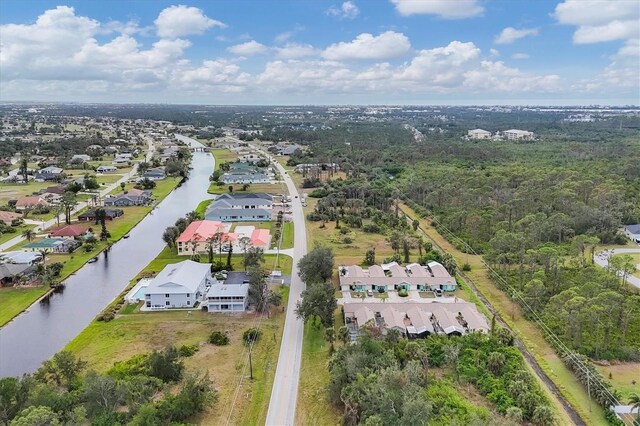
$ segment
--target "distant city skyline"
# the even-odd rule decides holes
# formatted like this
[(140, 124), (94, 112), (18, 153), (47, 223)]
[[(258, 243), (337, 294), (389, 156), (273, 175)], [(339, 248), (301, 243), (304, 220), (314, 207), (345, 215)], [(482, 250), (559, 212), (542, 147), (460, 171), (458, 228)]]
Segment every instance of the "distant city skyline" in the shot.
[(3, 0), (0, 4), (0, 101), (252, 105), (348, 104), (449, 105), (640, 105), (640, 2), (632, 0), (498, 1), (494, 0), (274, 1), (243, 0), (230, 2), (190, 1), (186, 2), (158, 1), (149, 2), (33, 1)]

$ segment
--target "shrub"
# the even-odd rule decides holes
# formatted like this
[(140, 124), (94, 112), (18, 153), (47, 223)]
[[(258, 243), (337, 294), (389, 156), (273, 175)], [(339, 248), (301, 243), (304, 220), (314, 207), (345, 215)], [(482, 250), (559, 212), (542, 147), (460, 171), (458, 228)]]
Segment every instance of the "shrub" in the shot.
[(193, 344), (195, 345), (182, 345), (178, 350), (180, 356), (183, 357), (190, 357), (194, 355), (195, 353), (199, 351), (199, 348), (197, 344)]
[(467, 263), (464, 263), (462, 267), (462, 270), (466, 272), (471, 271), (471, 265)]
[(345, 235), (349, 233), (350, 231), (351, 230), (347, 227), (341, 227), (339, 232), (343, 235)]
[(350, 244), (354, 242), (353, 238), (349, 236), (345, 236), (343, 239), (343, 243), (346, 244)]
[(404, 289), (400, 289), (398, 292), (398, 296), (401, 297), (408, 297), (408, 292)]
[(219, 331), (213, 331), (209, 337), (208, 342), (216, 346), (225, 346), (229, 344), (230, 340), (227, 334), (223, 332)]
[(369, 223), (371, 224), (367, 224), (362, 227), (363, 231), (367, 233), (380, 233), (380, 226), (374, 223)]
[(254, 342), (258, 341), (261, 336), (262, 332), (256, 328), (248, 328), (243, 334), (243, 341), (245, 345), (249, 345)]

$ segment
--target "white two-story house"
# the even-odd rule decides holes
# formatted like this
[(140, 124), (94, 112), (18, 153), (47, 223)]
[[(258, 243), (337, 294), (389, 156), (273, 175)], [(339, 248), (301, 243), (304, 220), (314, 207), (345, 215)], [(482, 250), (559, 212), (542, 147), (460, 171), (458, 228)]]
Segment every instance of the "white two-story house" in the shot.
[(145, 308), (152, 309), (189, 308), (193, 307), (199, 302), (207, 287), (213, 283), (210, 271), (211, 264), (200, 263), (189, 260), (167, 265), (150, 283), (145, 292)]

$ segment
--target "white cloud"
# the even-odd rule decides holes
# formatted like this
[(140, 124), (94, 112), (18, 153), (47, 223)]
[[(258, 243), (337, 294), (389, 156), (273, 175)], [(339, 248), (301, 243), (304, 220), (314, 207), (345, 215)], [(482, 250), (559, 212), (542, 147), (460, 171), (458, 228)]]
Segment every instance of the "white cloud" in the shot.
[(352, 42), (342, 42), (330, 45), (322, 54), (323, 57), (330, 60), (385, 60), (403, 56), (410, 52), (411, 46), (409, 39), (404, 34), (391, 31), (387, 31), (377, 36), (367, 33), (363, 33), (359, 35)]
[(419, 14), (427, 14), (434, 15), (446, 19), (461, 19), (474, 17), (482, 15), (484, 9), (477, 0), (390, 0), (395, 6), (396, 10), (400, 15), (407, 16)]
[(352, 19), (356, 18), (359, 14), (359, 9), (353, 1), (345, 1), (340, 7), (334, 6), (330, 7), (326, 12), (328, 15), (337, 17), (341, 19)]
[(223, 28), (227, 26), (219, 21), (210, 18), (205, 15), (202, 10), (195, 7), (190, 7), (182, 5), (174, 6), (163, 9), (157, 18), (154, 22), (156, 26), (158, 36), (165, 38), (175, 38), (188, 35), (202, 34), (208, 29), (215, 26)]
[(523, 53), (515, 53), (511, 55), (511, 58), (516, 59), (527, 59), (530, 57), (529, 54)]
[(292, 59), (311, 56), (317, 56), (320, 52), (319, 50), (308, 44), (303, 44), (289, 43), (284, 46), (275, 48), (276, 53), (276, 57), (280, 59)]
[(495, 48), (491, 48), (489, 52), (490, 52), (490, 56), (494, 57), (498, 57), (500, 56), (500, 52), (496, 49)]
[(268, 47), (254, 40), (232, 46), (227, 49), (230, 52), (236, 55), (243, 56), (252, 56), (260, 54), (268, 53)]
[(529, 36), (534, 36), (538, 35), (539, 31), (537, 28), (528, 28), (518, 29), (511, 27), (505, 27), (498, 36), (495, 37), (495, 43), (500, 44), (509, 44), (514, 42), (519, 39)]
[(292, 31), (289, 31), (278, 34), (273, 40), (279, 43), (282, 43), (288, 40), (293, 36), (294, 32)]
[(640, 8), (635, 0), (593, 0), (589, 1), (575, 0), (566, 0), (557, 5), (554, 14), (559, 23), (578, 27), (573, 37), (573, 41), (578, 44), (593, 43), (636, 38), (640, 37)]

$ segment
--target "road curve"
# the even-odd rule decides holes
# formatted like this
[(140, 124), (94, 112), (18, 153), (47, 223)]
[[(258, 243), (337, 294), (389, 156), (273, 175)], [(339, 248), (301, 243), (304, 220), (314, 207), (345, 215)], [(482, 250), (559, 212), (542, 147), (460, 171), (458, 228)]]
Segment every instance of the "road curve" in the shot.
[(276, 165), (286, 184), (292, 199), (292, 214), (294, 226), (294, 239), (293, 264), (289, 297), (285, 322), (281, 345), (266, 421), (269, 426), (294, 425), (301, 363), (303, 332), (304, 322), (295, 315), (296, 302), (301, 299), (301, 293), (305, 286), (298, 273), (297, 265), (299, 261), (307, 252), (307, 238), (304, 214), (297, 188), (283, 167), (278, 162)]

